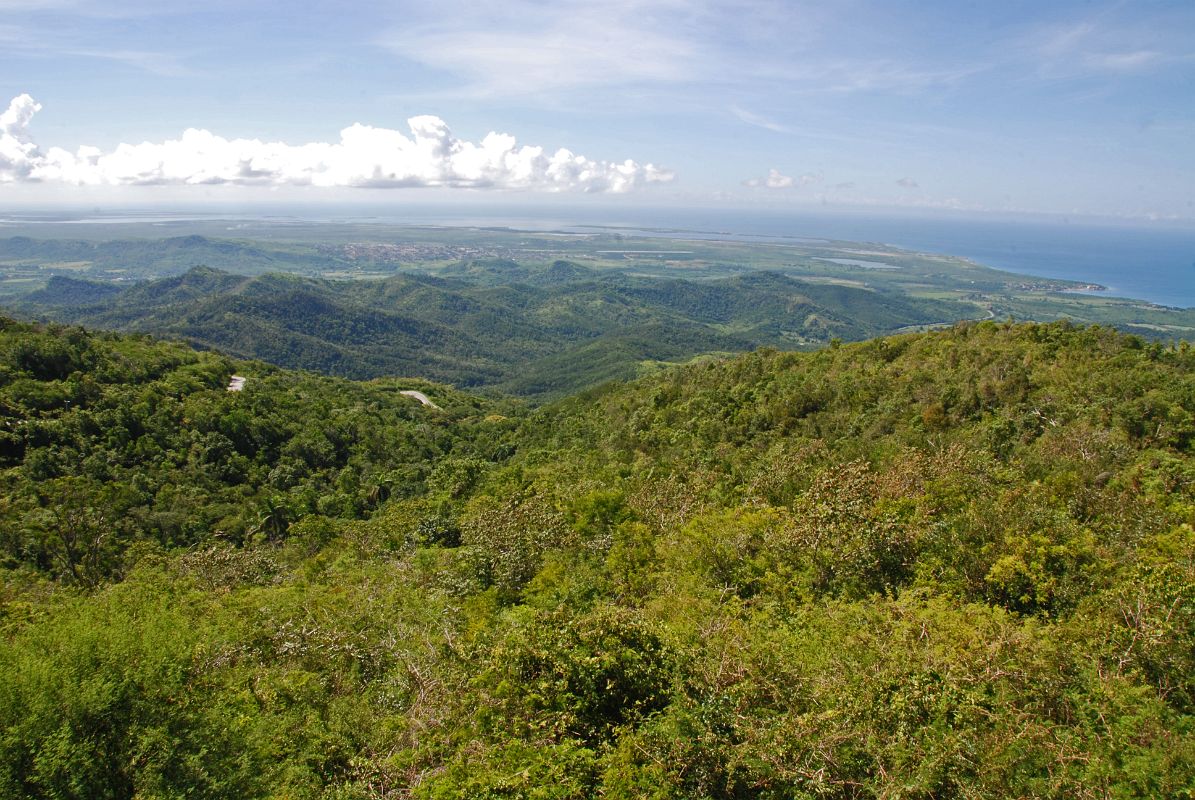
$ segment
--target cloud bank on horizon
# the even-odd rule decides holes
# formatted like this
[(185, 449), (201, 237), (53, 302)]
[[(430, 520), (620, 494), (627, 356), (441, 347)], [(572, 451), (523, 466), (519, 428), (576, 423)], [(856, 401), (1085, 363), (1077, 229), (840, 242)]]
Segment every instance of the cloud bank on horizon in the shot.
[[(960, 209), (976, 213), (1090, 214), (1195, 222), (1195, 104), (1195, 4), (1188, 0), (1057, 0), (1051, 3), (959, 3), (948, 0), (860, 0), (844, 4), (797, 0), (512, 0), (497, 4), (442, 0), (344, 4), (331, 0), (192, 3), (175, 0), (0, 0), (0, 204), (158, 201), (166, 198), (253, 201), (370, 194), (320, 186), (431, 186), (456, 199), (469, 194), (450, 187), (521, 189), (521, 194), (672, 205)], [(394, 117), (394, 108), (418, 109), (433, 119)], [(32, 98), (5, 108), (25, 91), (48, 107), (38, 114)]]
[(92, 146), (80, 146), (74, 153), (54, 146), (43, 152), (28, 132), (31, 121), (42, 106), (27, 93), (15, 97), (0, 118), (0, 183), (43, 182), (85, 186), (203, 185), (294, 186), (379, 188), (424, 187), (625, 193), (645, 184), (672, 181), (673, 172), (650, 163), (599, 161), (561, 148), (552, 153), (539, 146), (518, 145), (513, 135), (491, 132), (478, 143), (457, 139), (442, 119), (428, 115), (408, 119), (410, 134), (356, 123), (342, 130), (338, 143), (316, 142), (298, 145), (252, 139), (226, 139), (207, 130), (189, 128), (178, 138), (159, 143), (121, 144), (108, 153)]

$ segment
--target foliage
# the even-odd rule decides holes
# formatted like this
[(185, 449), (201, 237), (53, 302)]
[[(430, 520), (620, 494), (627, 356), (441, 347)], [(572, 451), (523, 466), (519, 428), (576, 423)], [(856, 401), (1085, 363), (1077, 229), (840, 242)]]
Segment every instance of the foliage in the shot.
[[(180, 275), (140, 283), (113, 285), (59, 277), (18, 304), (24, 313), (79, 324), (167, 335), (248, 358), (360, 379), (388, 375), (419, 375), (465, 387), (490, 387), (539, 399), (559, 396), (609, 380), (634, 377), (643, 361), (683, 361), (710, 351), (740, 351), (764, 344), (788, 347), (800, 342), (825, 341), (832, 335), (858, 339), (903, 327), (975, 315), (974, 306), (876, 293), (860, 288), (807, 283), (771, 272), (704, 282), (594, 273), (571, 263), (557, 262), (545, 272), (559, 281), (502, 261), (446, 271), (447, 277), (403, 274), (376, 281), (335, 281), (275, 273), (250, 278), (199, 265)], [(496, 274), (504, 283), (491, 285)]]
[[(453, 457), (482, 471), (510, 451), (504, 440), (510, 424), (485, 418), (497, 407), (440, 387), (384, 381), (364, 384), (282, 371), (139, 337), (119, 337), (63, 327), (37, 328), (6, 322), (0, 337), (0, 480), (4, 497), (0, 512), (4, 532), (0, 553), (7, 566), (27, 565), (90, 587), (126, 569), (125, 556), (138, 543), (169, 549), (217, 539), (237, 543), (284, 540), (293, 524), (310, 515), (352, 519), (367, 517), (389, 497), (413, 497), (427, 492), (432, 463)], [(435, 395), (442, 410), (428, 409), (397, 393), (405, 385), (419, 386)], [(249, 378), (243, 392), (225, 390), (234, 371)]]
[(233, 362), (148, 340), (6, 324), (1, 372), (5, 428), (6, 568), (0, 590), (0, 795), (31, 797), (562, 798), (1189, 797), (1195, 789), (1195, 467), (1195, 354), (1093, 327), (984, 323), (797, 354), (767, 351), (691, 365), (524, 413), (433, 388), (440, 413), (400, 396), (392, 382), (354, 384), (236, 363), (251, 379), (240, 397), (223, 389)]

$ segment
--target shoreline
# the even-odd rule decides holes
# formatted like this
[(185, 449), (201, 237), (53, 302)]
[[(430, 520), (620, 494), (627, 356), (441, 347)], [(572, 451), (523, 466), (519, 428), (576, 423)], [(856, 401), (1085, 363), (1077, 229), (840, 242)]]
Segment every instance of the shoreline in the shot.
[[(411, 215), (396, 219), (334, 218), (335, 208), (321, 219), (237, 211), (194, 213), (158, 210), (148, 213), (101, 214), (83, 213), (4, 215), (0, 236), (47, 238), (112, 239), (121, 237), (154, 238), (176, 236), (186, 227), (213, 238), (276, 239), (310, 243), (310, 233), (321, 228), (355, 229), (368, 238), (372, 231), (439, 228), (452, 230), (537, 235), (564, 233), (579, 237), (624, 234), (634, 238), (771, 247), (846, 247), (879, 243), (912, 254), (958, 259), (1018, 278), (1008, 286), (1014, 291), (1080, 293), (1133, 300), (1167, 308), (1195, 309), (1195, 232), (1182, 229), (1135, 229), (987, 220), (912, 220), (881, 216), (755, 215), (744, 209), (729, 209), (723, 213), (691, 215), (683, 209), (650, 213), (630, 224), (609, 221), (612, 214), (576, 212), (567, 222), (559, 211), (541, 226), (523, 216), (497, 213), (480, 225), (476, 209), (461, 209), (457, 221), (447, 209), (437, 209), (435, 224)], [(213, 228), (231, 219), (241, 222), (236, 231)]]

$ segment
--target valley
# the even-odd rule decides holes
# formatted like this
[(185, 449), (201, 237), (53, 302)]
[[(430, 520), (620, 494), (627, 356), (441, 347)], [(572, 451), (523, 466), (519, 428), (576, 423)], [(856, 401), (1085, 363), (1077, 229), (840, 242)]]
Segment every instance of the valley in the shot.
[[(1041, 279), (992, 270), (965, 259), (916, 253), (881, 244), (809, 239), (742, 241), (728, 235), (666, 230), (638, 236), (612, 229), (541, 231), (335, 223), (242, 225), (236, 232), (262, 238), (215, 238), (217, 222), (168, 223), (187, 235), (163, 236), (162, 225), (41, 226), (37, 235), (0, 238), (0, 306), (17, 316), (172, 337), (237, 356), (360, 379), (390, 375), (417, 377), (544, 402), (611, 380), (627, 380), (666, 363), (681, 363), (708, 353), (744, 352), (761, 346), (800, 351), (892, 333), (918, 331), (969, 319), (1067, 320), (1099, 324), (1166, 341), (1195, 333), (1195, 312), (1083, 293), (1091, 284)], [(119, 228), (123, 238), (95, 238), (98, 227)]]
[(1184, 337), (1194, 312), (1073, 292), (1084, 286), (1003, 273), (960, 259), (843, 241), (762, 242), (470, 229), (335, 230), (273, 238), (1, 238), (5, 306), (22, 320), (0, 316), (0, 795), (35, 797), (555, 798), (632, 797), (735, 799), (991, 796), (1180, 796), (1192, 784), (1195, 612), (1195, 356)]

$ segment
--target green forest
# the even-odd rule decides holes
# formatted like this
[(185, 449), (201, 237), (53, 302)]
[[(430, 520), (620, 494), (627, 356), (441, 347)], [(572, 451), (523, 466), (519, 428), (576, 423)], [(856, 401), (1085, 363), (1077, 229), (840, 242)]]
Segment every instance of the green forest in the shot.
[(79, 225), (47, 222), (7, 228), (0, 240), (0, 316), (170, 337), (240, 358), (361, 380), (387, 376), (418, 376), (473, 392), (522, 397), (535, 404), (560, 400), (607, 381), (634, 379), (659, 367), (712, 353), (741, 353), (761, 347), (810, 351), (839, 339), (850, 342), (982, 319), (1057, 320), (1107, 326), (1151, 340), (1195, 339), (1195, 311), (1111, 296), (1090, 284), (1004, 272), (961, 257), (910, 251), (886, 244), (819, 239), (735, 240), (727, 234), (674, 230), (655, 237), (633, 229), (585, 228), (583, 232), (331, 222), (255, 221), (238, 225), (232, 239), (227, 222), (194, 220), (172, 224)]
[[(0, 345), (0, 796), (18, 798), (710, 798), (1178, 798), (1195, 796), (1195, 351), (1093, 325), (982, 321), (796, 353), (764, 348), (733, 357), (705, 357), (631, 381), (612, 381), (538, 407), (419, 380), (354, 381), (248, 361), (136, 334), (2, 320)], [(243, 391), (227, 390), (233, 374), (247, 378)], [(422, 390), (435, 408), (400, 393)]]
[(199, 266), (179, 275), (136, 283), (97, 282), (57, 275), (13, 305), (26, 316), (94, 327), (176, 337), (197, 346), (289, 367), (360, 379), (391, 375), (418, 375), (464, 388), (495, 391), (541, 400), (558, 399), (607, 380), (635, 377), (645, 362), (682, 361), (710, 352), (740, 352), (764, 345), (807, 349), (835, 338), (859, 340), (907, 327), (985, 315), (973, 305), (877, 292), (855, 286), (814, 283), (764, 271), (710, 280), (604, 274), (564, 260), (529, 268), (508, 260), (491, 259), (455, 264), (442, 275), (402, 274), (375, 280), (334, 280), (279, 273), (251, 277)]

